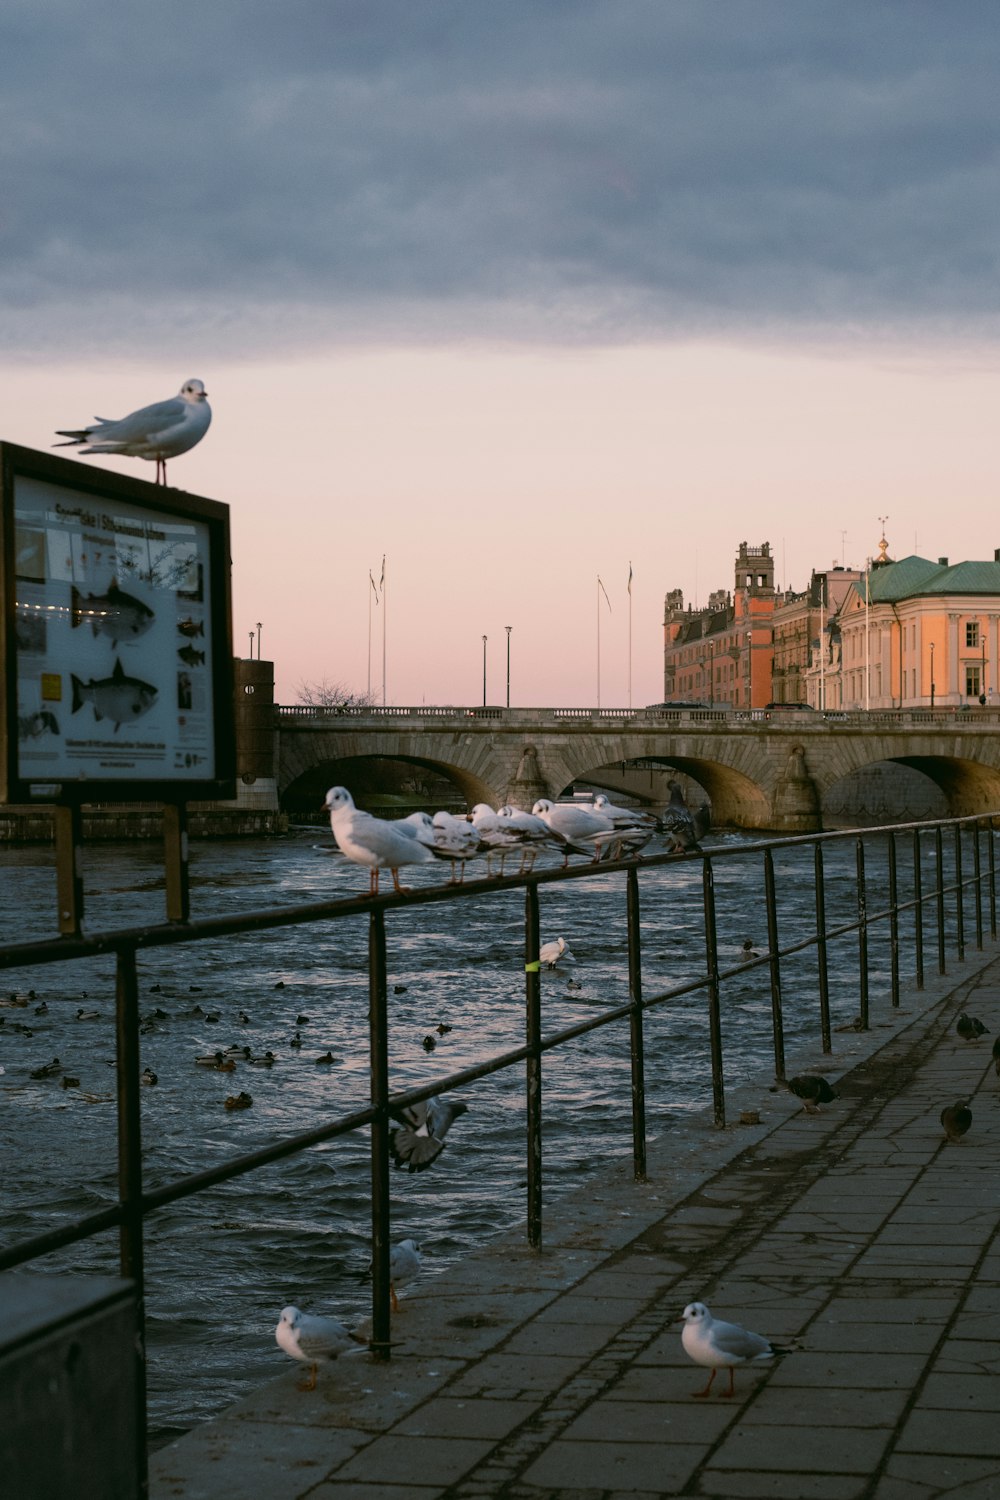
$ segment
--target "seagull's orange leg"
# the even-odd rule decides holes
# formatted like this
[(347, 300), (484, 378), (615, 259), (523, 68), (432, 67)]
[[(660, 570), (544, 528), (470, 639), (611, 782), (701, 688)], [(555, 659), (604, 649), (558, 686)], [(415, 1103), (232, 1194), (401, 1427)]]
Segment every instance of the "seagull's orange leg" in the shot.
[(394, 1312), (398, 1312), (399, 1308), (399, 1300), (394, 1286), (390, 1281), (390, 1294), (392, 1310)]
[(314, 1362), (311, 1366), (310, 1377), (308, 1382), (300, 1382), (298, 1388), (303, 1391), (310, 1391), (316, 1388), (318, 1366)]
[(732, 1397), (735, 1393), (734, 1379), (735, 1367), (731, 1365), (729, 1367), (729, 1389), (721, 1393), (725, 1397)]
[(393, 868), (391, 872), (393, 877), (394, 888), (397, 893), (406, 893), (409, 888), (401, 885), (399, 881), (398, 869)]
[(708, 1397), (716, 1374), (716, 1368), (712, 1367), (706, 1386), (702, 1390), (692, 1393), (695, 1397), (699, 1398)]

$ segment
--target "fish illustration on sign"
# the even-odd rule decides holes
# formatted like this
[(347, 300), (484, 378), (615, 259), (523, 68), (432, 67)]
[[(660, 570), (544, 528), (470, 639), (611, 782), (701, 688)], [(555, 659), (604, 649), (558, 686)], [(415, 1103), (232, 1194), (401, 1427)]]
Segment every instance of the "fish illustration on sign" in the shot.
[(199, 651), (189, 644), (183, 648), (179, 648), (177, 652), (178, 657), (190, 667), (194, 667), (203, 664), (205, 660), (205, 655), (204, 651)]
[(105, 595), (84, 595), (73, 585), (71, 595), (71, 623), (73, 628), (89, 622), (92, 627), (94, 636), (103, 635), (111, 639), (113, 646), (120, 641), (141, 636), (149, 629), (155, 616), (153, 611), (140, 600), (121, 589), (113, 578)]
[(97, 721), (106, 718), (114, 721), (116, 734), (120, 724), (139, 718), (152, 708), (158, 695), (155, 686), (125, 674), (120, 659), (116, 658), (114, 671), (110, 677), (83, 682), (75, 674), (71, 674), (72, 694), (72, 714), (78, 712), (85, 702), (91, 702)]
[(177, 631), (189, 639), (204, 635), (204, 621), (195, 621), (193, 618), (189, 617), (185, 619), (177, 622)]

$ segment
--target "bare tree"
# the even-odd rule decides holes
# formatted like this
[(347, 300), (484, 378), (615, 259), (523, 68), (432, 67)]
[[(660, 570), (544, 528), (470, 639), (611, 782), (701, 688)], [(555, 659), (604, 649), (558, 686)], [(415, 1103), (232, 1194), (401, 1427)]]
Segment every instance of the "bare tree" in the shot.
[(370, 693), (352, 691), (339, 681), (332, 681), (325, 677), (318, 681), (300, 681), (296, 686), (297, 700), (303, 706), (335, 709), (368, 707), (375, 706), (377, 702), (375, 695)]

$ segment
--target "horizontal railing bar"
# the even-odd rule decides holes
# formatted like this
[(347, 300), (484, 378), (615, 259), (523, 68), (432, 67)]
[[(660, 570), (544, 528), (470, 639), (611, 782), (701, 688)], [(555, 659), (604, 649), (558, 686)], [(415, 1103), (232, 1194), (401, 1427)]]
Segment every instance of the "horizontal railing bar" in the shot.
[[(633, 858), (563, 868), (414, 889), (403, 894), (391, 893), (298, 904), (245, 913), (105, 932), (91, 936), (63, 937), (0, 947), (0, 970), (114, 953), (126, 945), (141, 950), (276, 928), (368, 914), (372, 909), (401, 909), (446, 901), (472, 898), (499, 890), (521, 890), (532, 884), (545, 885), (601, 876), (635, 867)], [(769, 849), (796, 848), (821, 842), (834, 842), (883, 831), (854, 829), (794, 836), (757, 844), (717, 847), (685, 854), (642, 855), (638, 868), (651, 869), (695, 860), (741, 858)], [(989, 817), (1000, 817), (1000, 812), (892, 826), (894, 832), (978, 823)]]
[(121, 1203), (115, 1206), (78, 1220), (0, 1249), (0, 1270), (12, 1267), (116, 1227), (123, 1223), (124, 1211)]

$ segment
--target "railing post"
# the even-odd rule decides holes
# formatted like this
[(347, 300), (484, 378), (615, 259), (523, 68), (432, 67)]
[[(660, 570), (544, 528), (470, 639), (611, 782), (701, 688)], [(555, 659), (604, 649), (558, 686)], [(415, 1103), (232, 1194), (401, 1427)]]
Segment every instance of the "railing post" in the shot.
[(718, 964), (716, 915), (714, 888), (714, 874), (710, 857), (704, 857), (703, 862), (703, 894), (707, 973), (709, 977), (708, 992), (714, 1123), (720, 1129), (725, 1127), (725, 1100), (721, 1034), (719, 969)]
[(167, 922), (187, 923), (190, 916), (189, 872), (189, 846), (187, 824), (187, 806), (182, 803), (171, 803), (163, 805), (163, 827)]
[(135, 1284), (137, 1327), (135, 1355), (135, 1391), (138, 1494), (144, 1497), (148, 1491), (148, 1467), (146, 1437), (146, 1360), (142, 1166), (138, 992), (135, 947), (129, 945), (116, 950), (116, 1045), (118, 1136), (118, 1187), (123, 1216), (119, 1234), (121, 1275)]
[(982, 867), (980, 841), (981, 826), (978, 819), (973, 825), (974, 888), (975, 892), (975, 908), (976, 946), (978, 951), (982, 951), (984, 933), (982, 895)]
[(782, 1003), (778, 932), (773, 861), (772, 851), (767, 848), (764, 857), (765, 890), (772, 1014), (772, 1032), (776, 1082), (785, 1082)]
[(954, 850), (956, 897), (956, 937), (957, 955), (960, 962), (964, 961), (965, 955), (964, 896), (963, 873), (962, 825), (956, 824), (954, 830)]
[(888, 844), (888, 869), (890, 916), (891, 1005), (896, 1009), (900, 1003), (899, 934), (898, 906), (897, 861), (895, 833), (890, 830)]
[(79, 869), (82, 821), (81, 806), (77, 803), (56, 805), (53, 811), (59, 934), (65, 937), (76, 937), (81, 934), (84, 902), (83, 882)]
[(935, 835), (936, 905), (938, 962), (938, 973), (943, 976), (946, 971), (945, 936), (945, 912), (943, 858), (943, 838), (941, 826), (937, 826), (934, 831)]
[(525, 981), (526, 1003), (526, 1044), (530, 1049), (526, 1062), (527, 1171), (527, 1225), (529, 1246), (540, 1250), (542, 1242), (542, 1099), (541, 1042), (541, 982), (539, 964), (540, 932), (538, 894), (537, 884), (532, 880), (525, 890)]
[(644, 1040), (643, 1029), (640, 918), (640, 908), (637, 870), (633, 865), (627, 872), (627, 900), (630, 1018), (630, 1034), (634, 1179), (639, 1182), (646, 1180), (647, 1168), (645, 1120)]
[(832, 1053), (832, 1043), (829, 998), (828, 952), (827, 945), (824, 864), (822, 844), (818, 840), (814, 845), (814, 879), (817, 941), (818, 983), (819, 993), (822, 1049), (825, 1054)]
[(370, 1138), (371, 1152), (372, 1298), (372, 1333), (370, 1348), (376, 1359), (387, 1360), (391, 1354), (390, 1299), (390, 1207), (389, 1162), (387, 972), (384, 910), (380, 908), (371, 911), (369, 921), (370, 1102), (377, 1112), (371, 1124)]
[(923, 905), (920, 831), (918, 827), (913, 834), (913, 855), (914, 915), (915, 967), (915, 980), (917, 989), (923, 990), (924, 984), (923, 923)]
[(861, 1030), (869, 1030), (869, 983), (867, 917), (867, 902), (864, 847), (862, 838), (856, 840), (856, 876), (859, 956), (859, 994)]
[(995, 862), (995, 837), (992, 822), (987, 822), (988, 846), (988, 880), (991, 938), (995, 941), (997, 937), (996, 867)]

